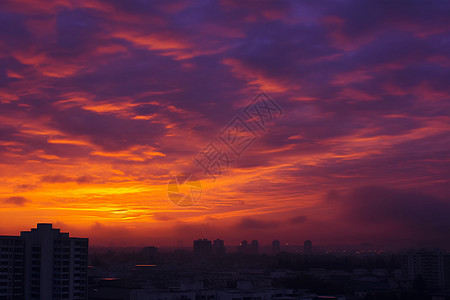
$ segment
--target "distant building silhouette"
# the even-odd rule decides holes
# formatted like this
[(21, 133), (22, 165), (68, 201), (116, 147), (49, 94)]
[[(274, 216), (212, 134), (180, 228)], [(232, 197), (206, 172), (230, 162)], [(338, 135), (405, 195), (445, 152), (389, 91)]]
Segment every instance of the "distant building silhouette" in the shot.
[(236, 249), (238, 253), (243, 253), (243, 254), (247, 252), (247, 250), (248, 244), (246, 240), (243, 240), (239, 246), (237, 246), (237, 249)]
[(437, 289), (438, 288), (450, 288), (450, 254), (437, 250), (426, 250), (422, 249), (417, 251), (412, 250), (402, 255), (401, 268), (403, 277), (408, 280), (413, 281), (419, 278), (423, 279), (427, 288)]
[(312, 241), (308, 240), (304, 241), (304, 254), (310, 255), (311, 253), (312, 255)]
[(280, 242), (278, 240), (274, 240), (272, 243), (272, 253), (275, 254), (279, 253), (280, 251)]
[(37, 224), (37, 228), (33, 228), (29, 231), (22, 231), (20, 236), (0, 236), (0, 266), (0, 299), (87, 299), (87, 272), (88, 250), (88, 238), (70, 238), (68, 233), (61, 233), (59, 229), (52, 228), (52, 224)]
[(194, 255), (199, 257), (203, 257), (210, 256), (212, 253), (212, 242), (206, 239), (198, 239), (193, 242), (193, 247)]
[(237, 251), (238, 253), (247, 254), (257, 254), (258, 252), (258, 242), (257, 240), (253, 240), (251, 244), (248, 244), (246, 240), (243, 240), (239, 246), (237, 247)]
[(224, 245), (224, 241), (220, 239), (217, 239), (213, 241), (213, 251), (214, 255), (219, 255), (217, 256), (225, 255), (226, 249)]

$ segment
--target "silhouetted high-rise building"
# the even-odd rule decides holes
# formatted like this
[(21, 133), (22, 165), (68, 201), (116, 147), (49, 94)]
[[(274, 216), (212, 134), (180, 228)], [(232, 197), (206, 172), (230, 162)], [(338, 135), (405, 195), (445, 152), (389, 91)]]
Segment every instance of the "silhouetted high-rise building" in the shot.
[(212, 253), (212, 242), (206, 239), (198, 239), (193, 242), (194, 250), (194, 254), (199, 257), (201, 257), (210, 256)]
[(280, 242), (278, 240), (274, 240), (272, 243), (272, 253), (275, 254), (279, 253), (280, 251)]
[(304, 241), (304, 254), (308, 254), (306, 255), (312, 254), (312, 242), (313, 241), (308, 240)]
[(216, 255), (224, 255), (226, 251), (224, 244), (224, 241), (220, 239), (217, 239), (213, 241), (213, 253)]
[(0, 299), (24, 299), (24, 267), (25, 249), (24, 240), (17, 236), (0, 236)]
[[(36, 228), (31, 229), (31, 231), (23, 231), (20, 236), (0, 236), (0, 254), (1, 259), (0, 278), (6, 278), (8, 281), (0, 281), (0, 299), (7, 299), (87, 299), (87, 282), (88, 238), (70, 238), (68, 233), (61, 233), (59, 229), (52, 228), (52, 224), (38, 224)], [(9, 268), (2, 268), (6, 261)]]
[(450, 254), (437, 250), (423, 250), (415, 251), (412, 250), (402, 256), (401, 267), (403, 278), (413, 281), (420, 277), (424, 280), (427, 288), (446, 288), (450, 287)]

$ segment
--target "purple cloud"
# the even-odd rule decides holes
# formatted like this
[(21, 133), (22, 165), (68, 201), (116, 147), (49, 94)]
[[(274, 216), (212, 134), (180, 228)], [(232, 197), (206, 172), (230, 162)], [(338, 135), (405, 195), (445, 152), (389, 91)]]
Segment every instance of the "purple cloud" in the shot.
[(14, 196), (7, 198), (2, 201), (7, 204), (12, 204), (18, 206), (25, 206), (26, 202), (27, 203), (31, 201), (25, 198), (26, 197), (18, 196)]

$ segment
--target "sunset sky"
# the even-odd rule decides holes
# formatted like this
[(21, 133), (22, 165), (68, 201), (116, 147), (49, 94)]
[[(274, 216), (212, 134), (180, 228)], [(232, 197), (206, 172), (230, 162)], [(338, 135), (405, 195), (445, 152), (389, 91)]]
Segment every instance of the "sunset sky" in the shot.
[[(191, 245), (193, 238), (225, 239), (225, 245), (234, 245), (245, 239), (268, 243), (275, 239), (297, 245), (310, 238), (314, 244), (361, 244), (407, 246), (430, 245), (449, 246), (450, 208), (450, 1), (274, 1), (202, 0), (163, 1), (133, 0), (75, 1), (1, 0), (0, 9), (0, 234), (17, 234), (42, 222), (49, 222), (74, 236), (89, 237), (93, 246)], [(267, 93), (283, 110), (227, 170), (215, 180), (200, 178), (204, 193), (194, 206), (177, 206), (168, 199), (167, 185), (172, 176), (195, 169), (194, 158), (212, 141), (218, 141), (220, 133), (261, 91)]]

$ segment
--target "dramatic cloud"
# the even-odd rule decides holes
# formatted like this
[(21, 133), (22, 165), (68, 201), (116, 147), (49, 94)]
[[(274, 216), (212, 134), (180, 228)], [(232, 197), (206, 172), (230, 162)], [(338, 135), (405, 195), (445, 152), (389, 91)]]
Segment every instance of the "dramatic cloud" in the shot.
[[(346, 1), (302, 2), (293, 0), (235, 1), (118, 1), (100, 0), (76, 3), (65, 0), (43, 3), (27, 0), (4, 0), (0, 6), (0, 196), (4, 203), (5, 235), (31, 227), (43, 217), (36, 211), (44, 211), (50, 222), (64, 222), (61, 226), (78, 234), (90, 235), (95, 243), (107, 244), (116, 238), (108, 231), (115, 230), (129, 237), (129, 244), (146, 244), (147, 232), (155, 232), (154, 239), (162, 244), (178, 240), (190, 245), (192, 238), (225, 238), (232, 242), (256, 238), (266, 242), (277, 239), (298, 243), (310, 238), (316, 243), (356, 243), (373, 238), (381, 243), (404, 238), (404, 245), (429, 240), (436, 244), (443, 240), (449, 201), (450, 163), (450, 40), (449, 1)], [(222, 150), (227, 149), (218, 135), (261, 90), (267, 92), (285, 112), (256, 131), (257, 140), (239, 156), (233, 156), (228, 167), (214, 182), (194, 159), (212, 141)], [(167, 184), (172, 176), (181, 172), (196, 172), (202, 180), (202, 196), (194, 207), (178, 207), (167, 198)]]

